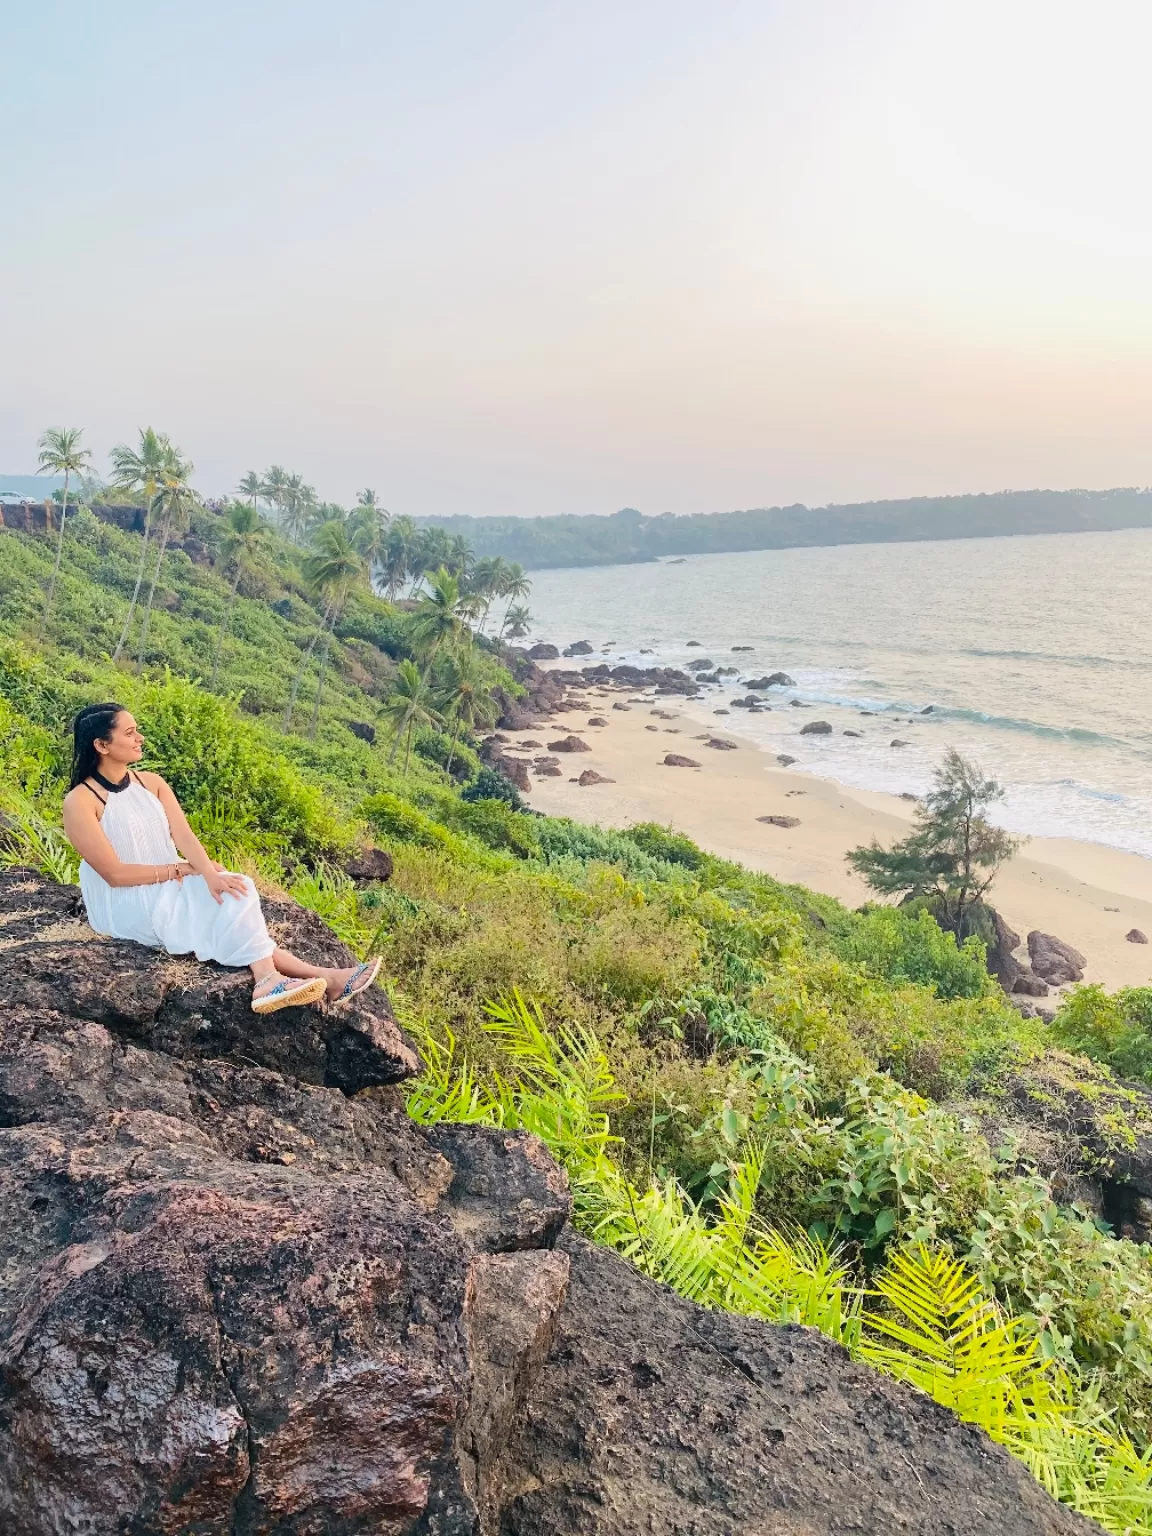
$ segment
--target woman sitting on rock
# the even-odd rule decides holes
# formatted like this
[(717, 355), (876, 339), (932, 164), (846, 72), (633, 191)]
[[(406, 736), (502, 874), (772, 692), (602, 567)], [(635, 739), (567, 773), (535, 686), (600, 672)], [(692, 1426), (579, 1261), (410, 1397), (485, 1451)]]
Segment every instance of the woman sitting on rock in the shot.
[(71, 788), (64, 801), (64, 830), (81, 858), (80, 883), (90, 925), (99, 933), (163, 949), (176, 956), (194, 951), (198, 959), (232, 967), (250, 966), (255, 982), (251, 1008), (262, 1015), (287, 1006), (319, 1002), (343, 1004), (373, 984), (381, 961), (344, 969), (316, 967), (277, 947), (268, 933), (256, 889), (250, 878), (228, 872), (210, 858), (191, 829), (173, 791), (158, 774), (133, 770), (143, 754), (143, 739), (133, 715), (117, 703), (103, 703), (84, 708), (75, 719)]

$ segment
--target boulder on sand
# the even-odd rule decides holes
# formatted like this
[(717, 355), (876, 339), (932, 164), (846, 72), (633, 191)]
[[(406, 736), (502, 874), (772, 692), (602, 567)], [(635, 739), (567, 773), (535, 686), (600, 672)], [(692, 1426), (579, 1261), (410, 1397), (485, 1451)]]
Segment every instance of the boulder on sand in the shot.
[(718, 738), (710, 737), (705, 742), (706, 746), (713, 749), (723, 751), (730, 751), (737, 750), (737, 744)]
[(606, 727), (609, 723), (606, 718), (593, 716), (588, 719), (587, 724), (590, 727)]
[(583, 771), (580, 775), (578, 781), (579, 785), (585, 787), (599, 784), (614, 783), (615, 780), (601, 775), (594, 770), (589, 769)]
[(893, 739), (890, 743), (891, 748), (902, 748), (910, 745), (907, 741), (900, 739)]
[(800, 734), (805, 736), (810, 735), (828, 735), (832, 733), (832, 727), (830, 723), (818, 720), (806, 723), (801, 729)]
[(591, 747), (574, 734), (567, 736), (547, 744), (549, 752), (577, 753), (591, 751)]
[(1148, 938), (1140, 929), (1132, 928), (1125, 936), (1127, 942), (1140, 945), (1147, 945), (1149, 942)]
[(793, 828), (800, 825), (800, 819), (794, 816), (780, 815), (766, 815), (755, 818), (759, 822), (765, 824), (787, 829)]
[(685, 756), (673, 753), (669, 753), (664, 757), (663, 762), (665, 766), (692, 768), (700, 768), (701, 764)]
[(1034, 930), (1028, 934), (1027, 943), (1033, 971), (1045, 981), (1053, 985), (1082, 981), (1087, 958), (1070, 945), (1053, 936)]
[(614, 711), (623, 712), (629, 712), (631, 705), (618, 701), (613, 703), (612, 708)]
[(776, 761), (780, 766), (785, 767), (792, 765), (796, 762), (795, 758), (786, 754), (777, 754)]

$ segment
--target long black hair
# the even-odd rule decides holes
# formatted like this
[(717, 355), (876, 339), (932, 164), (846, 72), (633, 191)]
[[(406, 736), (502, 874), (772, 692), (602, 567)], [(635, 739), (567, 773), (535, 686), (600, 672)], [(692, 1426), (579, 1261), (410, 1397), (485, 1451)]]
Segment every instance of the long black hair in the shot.
[(118, 714), (123, 713), (123, 706), (113, 701), (88, 706), (80, 711), (73, 722), (73, 753), (71, 777), (71, 787), (75, 787), (98, 771), (100, 766), (100, 759), (95, 747), (95, 741), (109, 738)]

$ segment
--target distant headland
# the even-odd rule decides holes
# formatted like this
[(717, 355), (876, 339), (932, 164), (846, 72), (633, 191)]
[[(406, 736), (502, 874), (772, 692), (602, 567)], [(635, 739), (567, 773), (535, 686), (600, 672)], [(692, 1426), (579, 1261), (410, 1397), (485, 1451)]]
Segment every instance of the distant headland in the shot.
[(1152, 526), (1152, 489), (1121, 488), (1108, 490), (1034, 490), (901, 499), (810, 508), (801, 504), (705, 514), (647, 516), (631, 507), (610, 515), (519, 517), (429, 517), (416, 520), (466, 537), (478, 556), (501, 555), (534, 569), (631, 563), (674, 556), (858, 543), (898, 542), (1127, 529)]

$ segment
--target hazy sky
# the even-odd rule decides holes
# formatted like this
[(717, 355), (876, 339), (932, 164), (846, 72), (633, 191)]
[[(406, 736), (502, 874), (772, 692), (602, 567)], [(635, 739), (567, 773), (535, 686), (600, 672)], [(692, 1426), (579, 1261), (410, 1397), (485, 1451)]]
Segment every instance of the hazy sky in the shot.
[(1135, 0), (574, 0), (570, 3), (323, 0), (40, 0), (3, 6), (0, 24), (0, 471), (28, 472), (46, 424), (84, 425), (98, 454), (147, 423), (169, 432), (195, 461), (202, 490), (226, 491), (246, 469), (280, 461), (336, 500), (372, 484), (395, 512), (678, 512), (1006, 487), (1131, 485), (1152, 482), (1151, 5)]

